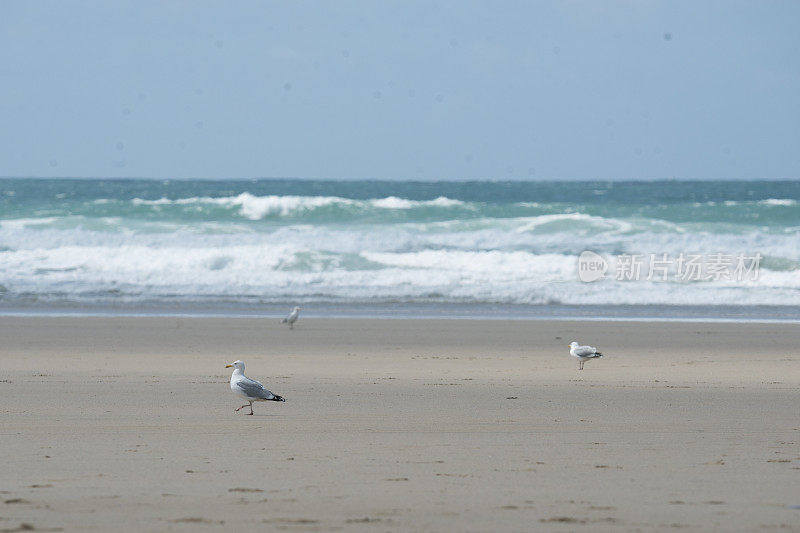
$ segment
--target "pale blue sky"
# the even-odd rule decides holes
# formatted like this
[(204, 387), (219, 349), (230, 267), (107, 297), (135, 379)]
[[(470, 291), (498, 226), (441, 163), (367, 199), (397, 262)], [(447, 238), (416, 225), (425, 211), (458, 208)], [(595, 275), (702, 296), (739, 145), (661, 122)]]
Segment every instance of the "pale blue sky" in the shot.
[(800, 178), (800, 1), (780, 1), (428, 2), (149, 2), (0, 1), (0, 176), (185, 177), (258, 177), (474, 179)]

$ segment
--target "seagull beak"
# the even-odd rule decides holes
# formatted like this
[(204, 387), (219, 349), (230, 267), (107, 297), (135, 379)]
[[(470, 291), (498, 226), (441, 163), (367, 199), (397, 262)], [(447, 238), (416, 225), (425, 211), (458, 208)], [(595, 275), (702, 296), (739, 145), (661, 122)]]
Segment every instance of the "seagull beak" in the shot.
[(224, 367), (226, 368), (230, 368), (234, 366), (230, 364), (229, 364)]

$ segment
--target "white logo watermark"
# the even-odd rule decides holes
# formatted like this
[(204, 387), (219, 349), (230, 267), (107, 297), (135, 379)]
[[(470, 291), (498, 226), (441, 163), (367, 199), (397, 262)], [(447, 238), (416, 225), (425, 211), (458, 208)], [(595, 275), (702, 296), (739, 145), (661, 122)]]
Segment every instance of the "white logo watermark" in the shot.
[(759, 268), (762, 258), (761, 253), (749, 254), (744, 253), (730, 254), (721, 252), (709, 254), (681, 253), (674, 257), (666, 253), (634, 254), (620, 254), (609, 260), (594, 252), (588, 250), (581, 253), (578, 259), (578, 278), (584, 282), (592, 282), (605, 278), (608, 271), (613, 269), (614, 279), (618, 281), (735, 281), (739, 282), (757, 280)]
[(604, 278), (608, 268), (608, 262), (600, 255), (594, 252), (588, 250), (581, 253), (578, 260), (578, 271), (579, 279), (584, 282), (592, 282)]

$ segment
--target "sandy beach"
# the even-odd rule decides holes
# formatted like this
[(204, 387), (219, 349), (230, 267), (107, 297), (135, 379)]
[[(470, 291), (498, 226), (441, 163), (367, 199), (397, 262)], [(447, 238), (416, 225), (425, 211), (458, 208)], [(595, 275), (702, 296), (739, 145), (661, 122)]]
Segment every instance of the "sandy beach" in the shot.
[[(527, 321), (301, 319), (293, 332), (274, 319), (30, 317), (2, 317), (0, 362), (2, 479), (0, 486), (0, 531), (189, 531), (198, 529), (316, 531), (487, 531), (694, 530), (749, 531), (800, 528), (800, 464), (800, 373), (797, 324), (756, 324)], [(255, 404), (255, 417), (233, 412), (242, 403), (229, 392), (227, 362), (244, 359), (248, 374), (288, 400)], [(566, 347), (572, 339), (598, 346), (607, 356), (580, 370)]]

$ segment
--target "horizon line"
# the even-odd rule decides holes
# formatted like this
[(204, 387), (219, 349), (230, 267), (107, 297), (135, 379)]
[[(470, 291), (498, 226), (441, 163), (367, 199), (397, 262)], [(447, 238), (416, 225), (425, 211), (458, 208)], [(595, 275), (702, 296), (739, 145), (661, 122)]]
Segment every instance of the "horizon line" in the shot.
[(342, 182), (373, 182), (371, 181), (432, 183), (439, 182), (459, 182), (463, 183), (476, 182), (537, 182), (541, 183), (566, 182), (656, 182), (665, 181), (688, 182), (748, 182), (761, 181), (765, 182), (784, 181), (795, 181), (799, 178), (791, 177), (735, 178), (655, 177), (635, 178), (507, 178), (425, 178), (359, 177), (349, 178), (327, 177), (304, 177), (290, 176), (286, 177), (274, 176), (240, 177), (156, 177), (140, 176), (136, 177), (106, 176), (7, 176), (0, 176), (0, 180), (23, 179), (38, 180), (142, 180), (165, 181), (319, 181)]

